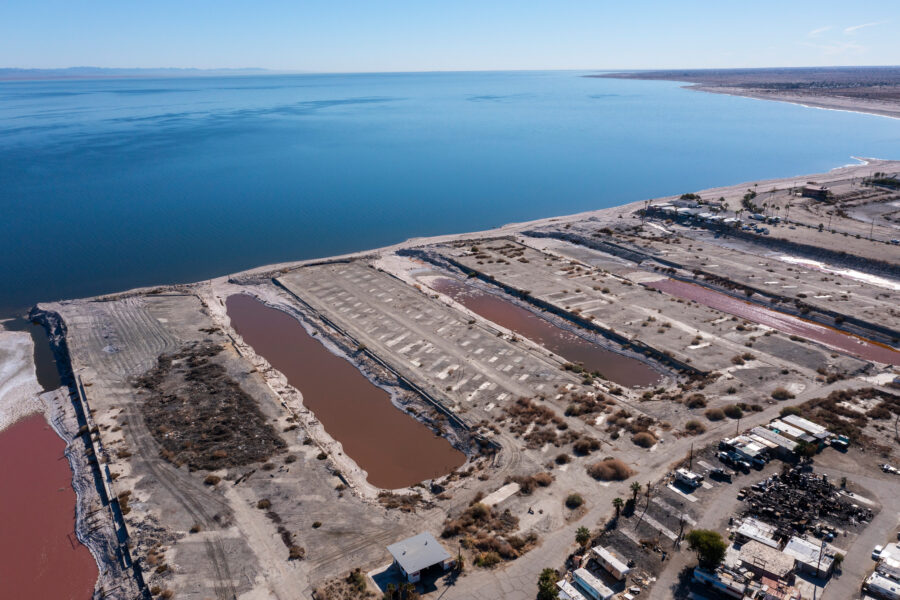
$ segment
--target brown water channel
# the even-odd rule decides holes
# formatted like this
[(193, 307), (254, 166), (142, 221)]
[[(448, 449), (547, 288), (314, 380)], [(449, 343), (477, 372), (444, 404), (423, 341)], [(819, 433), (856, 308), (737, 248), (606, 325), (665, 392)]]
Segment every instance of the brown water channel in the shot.
[(606, 349), (556, 326), (528, 310), (498, 296), (484, 291), (454, 279), (441, 277), (429, 282), (432, 288), (450, 297), (475, 313), (529, 339), (573, 363), (581, 363), (588, 372), (599, 372), (606, 378), (621, 385), (632, 387), (653, 385), (661, 380), (661, 374), (641, 361)]
[(427, 427), (393, 405), (389, 394), (366, 379), (352, 363), (332, 353), (314, 337), (308, 334), (299, 321), (283, 311), (268, 307), (249, 295), (237, 294), (227, 298), (226, 307), (233, 327), (249, 345), (287, 378), (289, 382), (303, 394), (304, 403), (321, 422), (328, 433), (343, 445), (344, 452), (367, 472), (369, 484), (393, 490), (447, 474), (464, 463), (466, 457), (445, 439), (436, 435)]
[(79, 542), (74, 531), (76, 495), (71, 486), (72, 473), (64, 454), (65, 444), (39, 413), (22, 419), (0, 433), (0, 548), (0, 598), (22, 599), (86, 600), (91, 599), (98, 573), (97, 565), (89, 550)]
[(692, 283), (669, 279), (646, 283), (647, 286), (684, 299), (692, 300), (704, 305), (774, 329), (786, 334), (798, 336), (865, 359), (900, 366), (900, 352), (889, 347), (839, 330), (742, 300)]

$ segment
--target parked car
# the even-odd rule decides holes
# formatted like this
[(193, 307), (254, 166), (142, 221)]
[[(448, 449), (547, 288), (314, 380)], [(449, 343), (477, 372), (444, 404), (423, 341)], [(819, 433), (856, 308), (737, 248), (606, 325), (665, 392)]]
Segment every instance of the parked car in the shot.
[(731, 483), (733, 479), (733, 472), (729, 470), (720, 468), (716, 468), (709, 471), (710, 478)]
[(880, 559), (882, 551), (883, 551), (884, 547), (881, 545), (877, 545), (873, 550), (871, 556), (872, 560), (877, 561)]

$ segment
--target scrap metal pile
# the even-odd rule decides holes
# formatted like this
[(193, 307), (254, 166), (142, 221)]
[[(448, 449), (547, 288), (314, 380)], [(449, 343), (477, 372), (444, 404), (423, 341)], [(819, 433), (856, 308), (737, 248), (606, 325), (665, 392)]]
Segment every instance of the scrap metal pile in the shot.
[(824, 523), (833, 523), (845, 527), (870, 521), (873, 517), (872, 511), (865, 507), (854, 504), (831, 483), (826, 475), (819, 475), (800, 467), (793, 467), (741, 491), (747, 506), (744, 514), (755, 517), (778, 527), (778, 535), (785, 538), (812, 530), (819, 531)]

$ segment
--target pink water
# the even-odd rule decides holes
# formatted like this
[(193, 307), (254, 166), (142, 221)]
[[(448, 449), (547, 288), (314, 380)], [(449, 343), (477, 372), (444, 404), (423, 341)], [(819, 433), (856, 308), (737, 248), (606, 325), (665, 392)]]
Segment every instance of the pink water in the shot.
[(818, 342), (829, 347), (846, 352), (864, 359), (894, 365), (900, 365), (900, 353), (888, 346), (848, 333), (752, 303), (691, 283), (667, 278), (646, 284), (647, 286), (684, 299), (692, 300), (707, 306), (774, 329), (783, 333)]

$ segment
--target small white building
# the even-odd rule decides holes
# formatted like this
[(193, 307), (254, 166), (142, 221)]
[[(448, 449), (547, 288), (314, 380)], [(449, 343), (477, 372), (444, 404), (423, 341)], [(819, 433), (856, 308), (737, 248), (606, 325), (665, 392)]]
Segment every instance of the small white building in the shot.
[(783, 550), (784, 554), (793, 557), (795, 561), (795, 567), (798, 572), (808, 573), (821, 578), (828, 577), (831, 573), (833, 565), (833, 558), (827, 555), (822, 544), (797, 537), (792, 537), (785, 546)]
[(610, 550), (599, 545), (592, 548), (592, 552), (596, 561), (609, 573), (618, 580), (624, 580), (631, 571), (624, 560), (623, 560)]
[(561, 580), (556, 583), (559, 590), (558, 596), (559, 600), (587, 600), (572, 584), (565, 580)]
[(609, 600), (614, 596), (614, 592), (609, 588), (599, 579), (584, 568), (580, 568), (573, 572), (573, 579), (583, 591), (594, 600)]
[(455, 562), (454, 558), (442, 547), (432, 534), (425, 532), (388, 546), (387, 549), (392, 556), (395, 563), (406, 577), (409, 582), (414, 583), (420, 580), (422, 572), (432, 567), (439, 566), (441, 570), (445, 571), (451, 568)]

